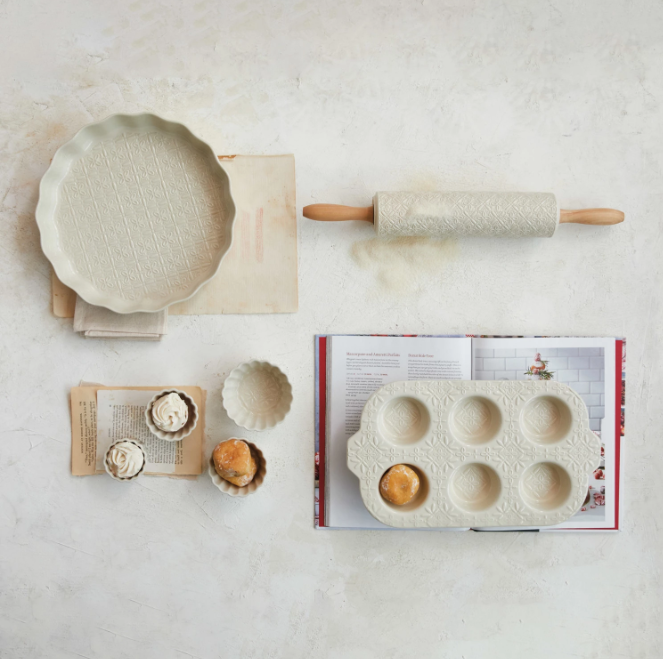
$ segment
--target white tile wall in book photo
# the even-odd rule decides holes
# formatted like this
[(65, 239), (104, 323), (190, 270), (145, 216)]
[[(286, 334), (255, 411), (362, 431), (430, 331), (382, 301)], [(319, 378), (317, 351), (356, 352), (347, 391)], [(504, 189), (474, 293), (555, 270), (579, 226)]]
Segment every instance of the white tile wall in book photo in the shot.
[(600, 431), (602, 421), (605, 415), (605, 365), (604, 348), (593, 347), (565, 348), (544, 348), (531, 349), (479, 349), (475, 351), (474, 368), (474, 377), (478, 380), (525, 380), (529, 378), (525, 373), (533, 362), (537, 352), (541, 353), (541, 359), (548, 362), (546, 368), (553, 373), (553, 380), (566, 383), (580, 394), (588, 408), (590, 427), (593, 431)]

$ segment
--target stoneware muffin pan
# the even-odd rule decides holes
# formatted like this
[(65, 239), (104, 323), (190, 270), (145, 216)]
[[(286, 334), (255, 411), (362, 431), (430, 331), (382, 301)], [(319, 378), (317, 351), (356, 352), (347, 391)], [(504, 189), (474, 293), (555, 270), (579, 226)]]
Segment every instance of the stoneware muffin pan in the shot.
[(213, 483), (219, 490), (231, 496), (238, 497), (248, 496), (256, 491), (262, 484), (266, 475), (266, 462), (262, 451), (254, 444), (245, 439), (237, 438), (246, 443), (250, 448), (258, 463), (257, 471), (252, 481), (247, 485), (243, 487), (239, 487), (220, 477), (216, 471), (212, 457), (211, 455), (208, 464), (208, 472)]
[[(197, 425), (199, 415), (197, 406), (194, 400), (187, 394), (183, 391), (175, 389), (166, 389), (155, 394), (148, 404), (145, 410), (145, 421), (151, 433), (157, 437), (165, 441), (179, 441), (190, 435)], [(152, 408), (158, 399), (170, 393), (176, 393), (184, 401), (188, 408), (188, 416), (186, 424), (180, 430), (173, 432), (164, 431), (158, 428), (155, 424), (152, 417)]]
[[(361, 496), (368, 511), (379, 521), (392, 527), (413, 528), (529, 526), (537, 527), (559, 524), (579, 511), (588, 489), (589, 477), (599, 464), (600, 446), (598, 438), (590, 431), (586, 406), (578, 394), (565, 384), (549, 381), (411, 381), (390, 383), (370, 396), (363, 410), (359, 431), (348, 440), (347, 457), (348, 467), (360, 480)], [(384, 500), (379, 491), (380, 478), (395, 464), (407, 464), (419, 474), (420, 488), (414, 499), (404, 506), (395, 506)]]
[(276, 366), (264, 361), (251, 361), (240, 365), (232, 371), (226, 380), (222, 392), (223, 404), (230, 418), (239, 426), (249, 430), (264, 430), (275, 426), (283, 420), (289, 411), (293, 399), (291, 386), (285, 374)]

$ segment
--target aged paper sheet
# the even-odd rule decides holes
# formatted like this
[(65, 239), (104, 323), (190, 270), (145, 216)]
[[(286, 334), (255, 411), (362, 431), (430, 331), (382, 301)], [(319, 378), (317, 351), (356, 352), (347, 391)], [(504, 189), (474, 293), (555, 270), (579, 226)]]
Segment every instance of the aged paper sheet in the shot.
[(152, 396), (165, 387), (103, 387), (96, 385), (75, 387), (71, 391), (72, 433), (72, 474), (81, 476), (104, 473), (103, 456), (112, 442), (129, 436), (144, 445), (148, 460), (144, 474), (177, 476), (182, 477), (199, 475), (203, 470), (205, 403), (205, 392), (198, 387), (177, 387), (191, 396), (199, 409), (199, 421), (193, 433), (180, 442), (167, 442), (154, 437), (149, 431), (143, 417), (145, 408)]

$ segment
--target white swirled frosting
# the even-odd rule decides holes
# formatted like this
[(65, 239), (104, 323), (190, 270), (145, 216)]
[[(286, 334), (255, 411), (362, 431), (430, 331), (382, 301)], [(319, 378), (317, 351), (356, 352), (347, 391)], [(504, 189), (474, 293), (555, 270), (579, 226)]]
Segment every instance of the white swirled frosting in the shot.
[(107, 455), (107, 464), (115, 476), (122, 478), (129, 478), (136, 475), (142, 469), (144, 462), (144, 454), (140, 447), (130, 441), (123, 440), (113, 445), (110, 449)]
[(185, 402), (177, 393), (172, 392), (159, 398), (154, 404), (152, 408), (152, 418), (156, 427), (163, 431), (170, 432), (175, 432), (184, 427), (188, 419), (188, 408)]

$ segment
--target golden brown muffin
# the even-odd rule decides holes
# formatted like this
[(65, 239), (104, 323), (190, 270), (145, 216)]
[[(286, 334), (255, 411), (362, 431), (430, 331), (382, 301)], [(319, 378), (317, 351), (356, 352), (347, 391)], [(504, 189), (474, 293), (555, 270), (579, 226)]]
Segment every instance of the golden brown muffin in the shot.
[(243, 487), (247, 485), (252, 481), (256, 474), (258, 466), (256, 459), (251, 451), (251, 468), (249, 472), (241, 476), (233, 477), (222, 477), (229, 482), (239, 487)]
[(247, 443), (238, 439), (230, 439), (218, 444), (213, 451), (213, 460), (216, 471), (222, 478), (234, 478), (246, 475), (251, 471), (255, 462)]
[(418, 475), (414, 470), (406, 465), (400, 464), (392, 467), (382, 476), (380, 483), (380, 493), (384, 499), (395, 505), (404, 505), (410, 502), (415, 496), (419, 490), (420, 482)]

